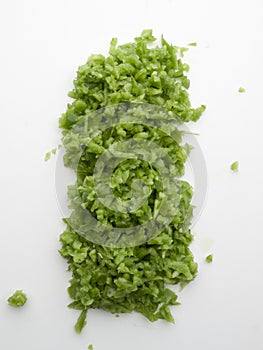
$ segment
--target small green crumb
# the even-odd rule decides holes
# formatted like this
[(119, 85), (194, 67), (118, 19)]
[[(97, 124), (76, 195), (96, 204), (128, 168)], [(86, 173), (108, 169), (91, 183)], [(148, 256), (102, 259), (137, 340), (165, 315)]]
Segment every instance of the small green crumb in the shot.
[(190, 42), (192, 43), (188, 43), (188, 46), (197, 46), (197, 43), (195, 42)]
[(182, 47), (178, 50), (180, 50), (180, 56), (183, 57), (184, 57), (184, 53), (189, 50), (187, 49), (189, 48), (183, 47)]
[(115, 317), (118, 318), (121, 316), (119, 314), (115, 314)]
[(51, 152), (47, 152), (45, 155), (45, 159), (44, 157), (45, 162), (49, 160), (51, 157)]
[(27, 297), (25, 293), (24, 294), (22, 290), (17, 290), (12, 296), (8, 298), (8, 304), (13, 307), (21, 307), (26, 303), (27, 299)]
[(58, 146), (58, 150), (60, 150), (62, 146), (60, 143)]
[(213, 255), (211, 254), (207, 256), (205, 260), (206, 260), (207, 263), (211, 263), (213, 260)]
[(88, 347), (88, 350), (93, 350), (93, 345), (91, 343)]
[(232, 168), (230, 169), (234, 172), (238, 172), (239, 168), (239, 163), (240, 162), (236, 161), (232, 163), (230, 168)]
[(55, 155), (57, 151), (57, 149), (60, 149), (61, 145), (59, 145), (58, 148), (54, 148), (50, 151), (45, 154), (45, 156), (44, 160), (46, 161), (50, 160), (51, 156), (51, 155)]
[(238, 90), (239, 93), (243, 93), (246, 92), (246, 89), (242, 87), (241, 86)]

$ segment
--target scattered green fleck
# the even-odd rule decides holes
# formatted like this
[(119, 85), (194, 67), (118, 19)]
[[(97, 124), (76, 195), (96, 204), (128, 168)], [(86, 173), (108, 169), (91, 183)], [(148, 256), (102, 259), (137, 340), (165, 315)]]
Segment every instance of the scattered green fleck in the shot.
[(206, 260), (207, 263), (211, 263), (213, 260), (213, 255), (211, 254), (207, 256), (205, 260)]
[(184, 56), (184, 53), (188, 51), (189, 49), (185, 47), (181, 47), (180, 50), (180, 55), (183, 59)]
[[(194, 109), (190, 101), (188, 91), (190, 83), (187, 74), (189, 67), (179, 56), (187, 49), (168, 44), (163, 37), (160, 46), (148, 45), (155, 41), (151, 30), (145, 30), (134, 42), (118, 46), (116, 38), (112, 39), (108, 55), (91, 55), (85, 64), (79, 67), (73, 89), (69, 94), (73, 101), (58, 121), (63, 133), (62, 141), (66, 150), (63, 163), (75, 171), (77, 179), (75, 185), (69, 186), (68, 195), (76, 222), (82, 222), (78, 211), (80, 198), (81, 206), (89, 211), (100, 222), (110, 227), (132, 227), (150, 220), (159, 204), (162, 193), (158, 172), (146, 162), (139, 159), (127, 159), (118, 165), (112, 177), (111, 186), (114, 194), (124, 200), (129, 200), (131, 185), (136, 179), (146, 181), (150, 194), (142, 206), (131, 213), (116, 212), (104, 206), (98, 199), (94, 187), (93, 173), (97, 158), (114, 143), (134, 138), (138, 138), (154, 142), (166, 149), (178, 173), (183, 176), (187, 153), (179, 138), (177, 143), (160, 130), (141, 124), (124, 124), (115, 126), (97, 134), (83, 151), (81, 158), (76, 169), (74, 161), (77, 149), (82, 145), (80, 136), (72, 131), (75, 125), (95, 111), (102, 108), (130, 102), (145, 103), (160, 106), (167, 112), (163, 114), (163, 123), (170, 118), (184, 122), (197, 121), (205, 109), (204, 104)], [(192, 187), (188, 182), (179, 179), (180, 204), (173, 220), (165, 229), (147, 243), (132, 247), (113, 248), (93, 243), (78, 234), (68, 223), (68, 219), (63, 219), (67, 225), (60, 237), (61, 245), (60, 254), (68, 261), (68, 268), (72, 275), (68, 292), (73, 302), (68, 307), (82, 311), (75, 327), (78, 334), (83, 329), (88, 309), (102, 309), (112, 313), (130, 313), (137, 310), (151, 321), (163, 319), (169, 322), (174, 322), (169, 306), (178, 305), (177, 296), (168, 286), (187, 283), (193, 280), (197, 274), (197, 265), (189, 247), (193, 238), (190, 228), (193, 211), (192, 200)], [(112, 118), (113, 114), (108, 114), (107, 118)]]
[(44, 157), (45, 162), (49, 160), (51, 157), (51, 152), (47, 152), (45, 155), (45, 159)]
[(191, 42), (193, 43), (189, 43), (188, 46), (197, 46), (197, 43), (195, 42)]
[(119, 314), (115, 314), (115, 317), (118, 318), (121, 316)]
[(46, 153), (44, 160), (46, 161), (50, 160), (51, 156), (51, 155), (55, 155), (57, 151), (57, 149), (60, 149), (61, 148), (61, 144), (60, 146), (59, 144), (57, 148), (54, 148), (50, 151)]
[(8, 300), (8, 304), (13, 307), (21, 307), (26, 303), (27, 299), (27, 297), (25, 293), (24, 294), (22, 290), (17, 290)]
[(231, 166), (231, 170), (234, 172), (238, 172), (239, 168), (239, 163), (240, 162), (236, 161), (232, 163)]
[(91, 343), (88, 347), (88, 350), (93, 350), (93, 345)]
[(241, 86), (238, 90), (239, 93), (243, 93), (246, 92), (246, 89), (242, 87)]

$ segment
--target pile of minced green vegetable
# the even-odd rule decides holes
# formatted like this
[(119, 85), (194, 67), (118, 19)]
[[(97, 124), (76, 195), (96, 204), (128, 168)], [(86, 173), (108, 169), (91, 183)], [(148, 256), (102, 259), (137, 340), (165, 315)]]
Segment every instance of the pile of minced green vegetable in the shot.
[[(169, 306), (177, 304), (177, 295), (166, 286), (177, 284), (183, 285), (194, 279), (198, 270), (189, 247), (192, 239), (190, 228), (192, 189), (187, 181), (180, 180), (181, 193), (179, 210), (170, 224), (163, 231), (146, 243), (134, 247), (120, 248), (111, 248), (96, 244), (87, 240), (80, 235), (68, 224), (65, 231), (60, 236), (62, 246), (60, 252), (67, 261), (72, 277), (68, 291), (73, 302), (68, 306), (82, 311), (75, 327), (79, 333), (85, 325), (87, 311), (91, 308), (98, 308), (114, 313), (128, 313), (134, 311), (140, 312), (151, 321), (162, 319), (173, 322)], [(188, 95), (189, 81), (186, 75), (189, 68), (181, 59), (182, 49), (168, 44), (163, 38), (160, 46), (154, 46), (154, 38), (151, 30), (145, 30), (134, 42), (118, 46), (116, 38), (112, 40), (108, 56), (98, 55), (91, 55), (86, 63), (78, 69), (73, 91), (68, 94), (74, 99), (60, 119), (59, 124), (63, 132), (62, 140), (66, 150), (65, 165), (70, 166), (70, 161), (74, 155), (75, 139), (71, 134), (72, 128), (84, 117), (103, 107), (126, 102), (142, 102), (160, 106), (174, 113), (175, 119), (186, 122), (198, 120), (205, 108), (202, 104), (199, 108), (192, 108)], [(170, 138), (157, 130), (143, 125), (133, 124), (116, 126), (99, 134), (83, 152), (80, 163), (81, 171), (76, 171), (77, 179), (76, 184), (70, 187), (69, 198), (74, 204), (74, 191), (81, 193), (82, 204), (96, 219), (113, 227), (127, 227), (147, 221), (151, 216), (159, 192), (154, 188), (158, 177), (156, 171), (145, 162), (132, 160), (129, 168), (129, 159), (117, 168), (113, 178), (114, 194), (125, 200), (129, 199), (130, 185), (135, 178), (143, 178), (151, 188), (151, 195), (141, 208), (131, 214), (127, 213), (112, 212), (101, 204), (96, 197), (92, 175), (97, 158), (114, 142), (137, 137), (156, 142), (168, 151), (178, 169), (178, 173), (182, 175), (187, 157), (182, 145), (172, 142)]]

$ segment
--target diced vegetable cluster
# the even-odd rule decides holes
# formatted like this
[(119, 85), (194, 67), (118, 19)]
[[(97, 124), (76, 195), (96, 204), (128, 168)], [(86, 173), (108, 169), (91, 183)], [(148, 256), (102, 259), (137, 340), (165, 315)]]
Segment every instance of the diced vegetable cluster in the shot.
[[(69, 224), (60, 237), (62, 245), (60, 253), (67, 260), (69, 269), (73, 273), (68, 292), (73, 301), (69, 307), (82, 311), (75, 328), (79, 333), (85, 325), (87, 311), (91, 308), (98, 308), (114, 313), (128, 313), (134, 311), (141, 313), (151, 321), (163, 319), (173, 323), (173, 318), (169, 306), (177, 304), (177, 295), (167, 286), (178, 284), (184, 285), (194, 279), (198, 270), (189, 247), (192, 239), (190, 228), (192, 213), (192, 188), (188, 182), (180, 180), (180, 204), (178, 212), (171, 223), (159, 234), (146, 243), (135, 247), (119, 248), (110, 248), (93, 243), (81, 237)], [(145, 30), (133, 43), (117, 46), (117, 39), (112, 40), (108, 56), (92, 55), (83, 66), (79, 67), (73, 90), (69, 95), (74, 99), (60, 119), (60, 126), (63, 130), (63, 140), (66, 150), (65, 165), (70, 166), (75, 137), (71, 137), (71, 130), (81, 119), (100, 108), (121, 103), (130, 102), (148, 103), (160, 106), (173, 113), (175, 120), (185, 121), (197, 121), (206, 107), (192, 108), (187, 90), (190, 82), (185, 74), (189, 67), (180, 59), (180, 48), (170, 45), (162, 38), (161, 46), (153, 46), (155, 40), (151, 30)], [(180, 143), (174, 142), (159, 130), (144, 125), (132, 124), (122, 124), (100, 133), (92, 142), (90, 148), (83, 151), (77, 174), (77, 183), (69, 188), (69, 197), (74, 208), (74, 194), (77, 190), (81, 195), (83, 206), (89, 210), (96, 219), (113, 227), (127, 227), (140, 224), (150, 219), (159, 195), (159, 181), (157, 171), (144, 161), (132, 160), (121, 163), (117, 168), (112, 179), (112, 187), (115, 194), (124, 200), (130, 199), (130, 188), (134, 179), (143, 179), (150, 188), (151, 194), (143, 206), (133, 213), (116, 213), (104, 207), (97, 199), (92, 176), (96, 160), (102, 152), (115, 142), (138, 137), (155, 142), (167, 149), (181, 176), (184, 172), (184, 165), (188, 154)]]
[(8, 304), (11, 306), (16, 307), (20, 307), (24, 306), (24, 305), (27, 301), (27, 297), (25, 293), (21, 290), (16, 290), (13, 295), (8, 298)]

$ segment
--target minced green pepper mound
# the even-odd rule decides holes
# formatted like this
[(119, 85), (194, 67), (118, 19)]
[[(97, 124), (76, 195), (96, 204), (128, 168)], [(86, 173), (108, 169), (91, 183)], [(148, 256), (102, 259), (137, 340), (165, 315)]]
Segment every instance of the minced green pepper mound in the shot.
[[(163, 231), (146, 243), (134, 247), (120, 248), (110, 248), (93, 243), (82, 237), (68, 224), (60, 239), (62, 245), (60, 253), (68, 261), (68, 267), (72, 274), (68, 291), (73, 302), (68, 306), (82, 311), (75, 328), (79, 334), (86, 323), (86, 315), (89, 308), (98, 308), (114, 313), (140, 312), (151, 321), (162, 319), (173, 322), (169, 306), (177, 304), (177, 295), (167, 286), (178, 284), (184, 285), (194, 279), (197, 273), (197, 265), (189, 248), (193, 238), (190, 229), (192, 213), (192, 187), (187, 181), (177, 180), (180, 191), (180, 203), (177, 213), (172, 221)], [(187, 90), (190, 83), (185, 73), (190, 69), (180, 58), (180, 48), (170, 45), (162, 38), (161, 46), (153, 46), (154, 38), (151, 30), (145, 30), (133, 43), (117, 46), (117, 39), (112, 40), (108, 57), (93, 54), (84, 65), (79, 68), (73, 90), (69, 95), (74, 99), (60, 119), (60, 126), (63, 130), (63, 142), (66, 148), (65, 165), (70, 167), (75, 144), (70, 132), (78, 122), (91, 113), (101, 108), (120, 103), (134, 102), (154, 104), (174, 113), (175, 119), (186, 122), (198, 120), (206, 107), (192, 108)], [(97, 220), (113, 227), (127, 227), (140, 224), (150, 219), (159, 195), (158, 175), (155, 169), (145, 162), (138, 160), (128, 160), (118, 166), (112, 178), (112, 186), (114, 194), (125, 200), (129, 199), (131, 184), (134, 179), (142, 179), (147, 182), (151, 190), (151, 195), (140, 209), (132, 213), (116, 213), (106, 208), (99, 202), (94, 193), (93, 171), (96, 161), (103, 151), (115, 142), (137, 137), (153, 141), (165, 148), (177, 168), (179, 176), (184, 174), (184, 164), (187, 159), (187, 149), (179, 142), (172, 142), (171, 138), (160, 131), (145, 125), (124, 125), (116, 126), (99, 134), (90, 144), (90, 148), (84, 149), (76, 172), (77, 180), (75, 186), (70, 186), (68, 194), (74, 211), (75, 192), (79, 193), (83, 205)]]

